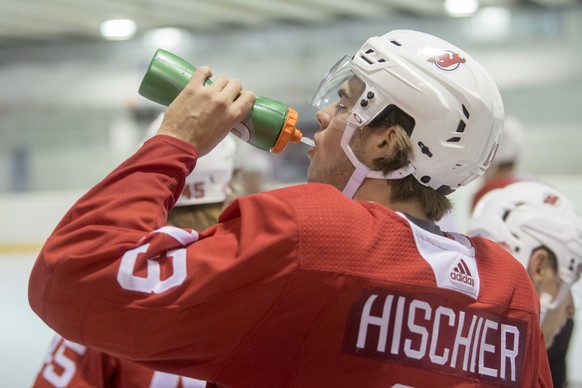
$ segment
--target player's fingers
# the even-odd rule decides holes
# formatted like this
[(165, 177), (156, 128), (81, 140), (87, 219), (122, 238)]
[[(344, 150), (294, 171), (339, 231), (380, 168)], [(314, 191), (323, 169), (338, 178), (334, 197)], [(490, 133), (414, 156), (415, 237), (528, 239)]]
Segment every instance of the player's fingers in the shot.
[(204, 85), (204, 84), (208, 78), (209, 79), (212, 75), (212, 70), (207, 66), (199, 66), (193, 74), (191, 78), (190, 83), (196, 85)]
[(239, 94), (244, 90), (240, 81), (236, 79), (233, 79), (228, 81), (228, 82), (224, 87), (222, 91), (226, 97), (234, 101), (238, 98)]
[(238, 97), (231, 107), (235, 110), (235, 115), (237, 116), (237, 120), (239, 121), (245, 118), (251, 111), (256, 101), (256, 96), (254, 92), (244, 90), (239, 93)]
[(222, 76), (218, 76), (213, 81), (209, 88), (214, 89), (218, 91), (222, 91), (229, 82), (229, 81), (226, 77)]

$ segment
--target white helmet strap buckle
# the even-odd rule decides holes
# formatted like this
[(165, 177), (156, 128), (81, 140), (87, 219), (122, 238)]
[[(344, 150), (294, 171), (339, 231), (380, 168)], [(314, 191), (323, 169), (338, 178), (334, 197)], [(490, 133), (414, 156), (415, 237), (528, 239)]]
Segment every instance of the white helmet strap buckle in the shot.
[(540, 323), (542, 323), (550, 310), (556, 309), (562, 302), (566, 296), (570, 289), (569, 285), (565, 283), (561, 283), (558, 293), (555, 298), (548, 293), (542, 292), (540, 296)]

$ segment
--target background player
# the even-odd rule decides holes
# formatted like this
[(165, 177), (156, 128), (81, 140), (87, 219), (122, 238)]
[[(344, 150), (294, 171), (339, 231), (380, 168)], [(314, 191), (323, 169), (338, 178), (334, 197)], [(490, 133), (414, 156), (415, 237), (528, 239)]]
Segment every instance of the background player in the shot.
[[(545, 184), (537, 182), (517, 182), (500, 189), (496, 189), (485, 194), (478, 203), (470, 220), (468, 235), (473, 236), (484, 236), (500, 244), (519, 260), (528, 272), (539, 296), (541, 307), (541, 323), (550, 360), (554, 357), (559, 362), (551, 363), (554, 386), (559, 387), (564, 386), (566, 377), (565, 357), (573, 324), (574, 306), (570, 290), (573, 283), (579, 279), (582, 268), (582, 219), (567, 198), (557, 190)], [(564, 339), (554, 351), (554, 341), (559, 332)], [(560, 333), (565, 326), (566, 330)]]
[(501, 137), (499, 146), (494, 159), (484, 175), (482, 184), (472, 198), (471, 211), (475, 208), (477, 202), (488, 192), (495, 189), (504, 187), (512, 183), (520, 181), (532, 181), (537, 179), (531, 174), (520, 171), (519, 166), (525, 146), (525, 132), (519, 120), (510, 116), (505, 118), (503, 132)]

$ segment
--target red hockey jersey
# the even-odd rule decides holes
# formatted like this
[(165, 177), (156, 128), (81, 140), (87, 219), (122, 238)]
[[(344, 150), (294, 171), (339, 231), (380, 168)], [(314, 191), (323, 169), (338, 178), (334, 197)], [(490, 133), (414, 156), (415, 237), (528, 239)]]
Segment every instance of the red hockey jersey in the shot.
[(239, 198), (221, 216), (220, 223), (201, 233), (165, 226), (167, 210), (172, 207), (198, 154), (192, 146), (168, 136), (156, 136), (76, 203), (48, 239), (32, 271), (29, 286), (29, 300), (34, 311), (50, 326), (69, 340), (170, 373), (210, 381), (222, 387), (324, 387), (461, 386), (490, 385), (510, 386), (552, 386), (539, 320), (538, 298), (523, 267), (500, 247), (484, 239), (469, 239), (460, 235), (440, 236), (421, 229), (401, 214), (374, 203), (350, 200), (328, 184), (306, 184)]
[(203, 381), (152, 370), (136, 363), (113, 357), (107, 354), (64, 339), (59, 336), (55, 336), (43, 365), (33, 384), (33, 388), (148, 388), (204, 388), (207, 384)]

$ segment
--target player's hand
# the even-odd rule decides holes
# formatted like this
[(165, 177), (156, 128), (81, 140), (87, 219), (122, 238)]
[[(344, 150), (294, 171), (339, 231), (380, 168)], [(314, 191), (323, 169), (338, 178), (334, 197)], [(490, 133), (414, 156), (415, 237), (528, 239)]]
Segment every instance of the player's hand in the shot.
[(206, 65), (197, 69), (187, 85), (167, 109), (161, 126), (157, 133), (169, 135), (185, 141), (196, 147), (201, 157), (206, 154), (220, 142), (236, 124), (247, 116), (251, 111), (256, 99), (255, 93), (243, 91), (241, 83), (237, 80), (230, 80), (222, 76), (217, 77), (210, 85), (204, 87), (204, 82), (213, 75), (211, 71)]

